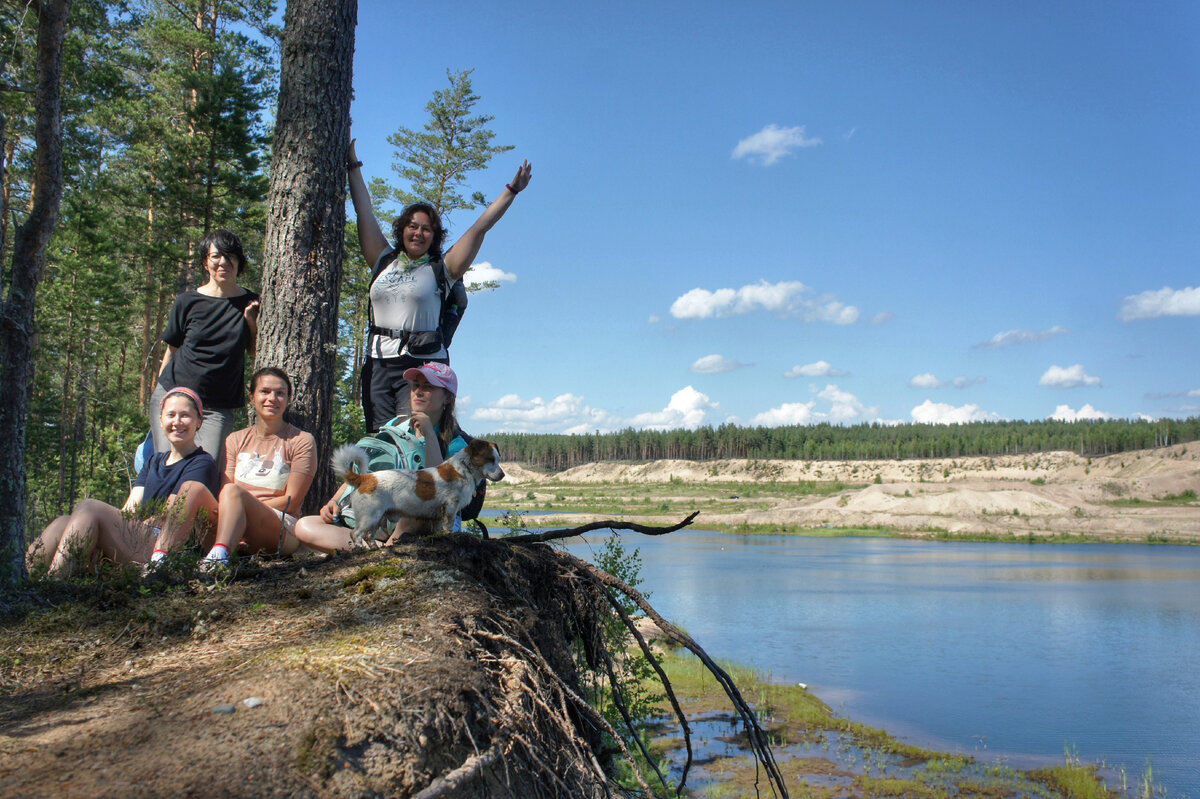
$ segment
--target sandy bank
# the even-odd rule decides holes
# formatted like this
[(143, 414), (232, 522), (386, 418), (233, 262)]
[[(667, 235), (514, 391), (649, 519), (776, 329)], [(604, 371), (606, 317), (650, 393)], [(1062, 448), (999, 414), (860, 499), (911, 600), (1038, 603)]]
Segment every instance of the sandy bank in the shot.
[[(1009, 456), (912, 460), (838, 461), (731, 460), (703, 462), (666, 460), (644, 463), (592, 463), (549, 475), (517, 464), (506, 464), (506, 486), (534, 493), (540, 500), (560, 495), (572, 485), (612, 485), (612, 503), (618, 506), (633, 499), (622, 492), (622, 486), (660, 486), (663, 499), (670, 499), (671, 484), (711, 485), (722, 506), (703, 510), (695, 525), (778, 525), (781, 529), (803, 527), (883, 527), (920, 536), (934, 530), (960, 534), (1085, 535), (1122, 540), (1164, 540), (1200, 542), (1200, 503), (1162, 500), (1200, 489), (1200, 446), (1193, 444), (1093, 458), (1062, 452)], [(831, 494), (798, 496), (782, 490), (771, 502), (744, 502), (728, 493), (729, 484), (753, 484), (760, 495), (770, 495), (772, 488), (808, 481), (847, 486)], [(637, 518), (648, 523), (668, 523), (679, 519), (673, 508), (671, 515), (639, 514)], [(581, 516), (547, 518), (549, 524), (578, 524)], [(584, 514), (585, 519), (612, 518), (612, 514)]]

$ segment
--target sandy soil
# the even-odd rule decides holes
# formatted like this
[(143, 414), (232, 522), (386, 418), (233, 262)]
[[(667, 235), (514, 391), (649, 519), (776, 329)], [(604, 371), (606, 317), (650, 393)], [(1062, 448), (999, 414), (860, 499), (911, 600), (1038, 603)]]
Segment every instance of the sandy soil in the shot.
[[(621, 503), (620, 485), (669, 484), (674, 480), (692, 484), (753, 484), (769, 494), (771, 487), (799, 481), (840, 481), (851, 487), (829, 496), (780, 497), (767, 509), (739, 509), (737, 500), (728, 502), (717, 512), (702, 512), (695, 525), (775, 525), (792, 530), (798, 527), (882, 527), (919, 535), (938, 530), (956, 534), (1085, 535), (1122, 540), (1166, 540), (1200, 542), (1200, 503), (1162, 503), (1158, 499), (1200, 489), (1200, 446), (1193, 444), (1089, 459), (1067, 452), (1014, 456), (916, 460), (839, 461), (734, 461), (703, 462), (668, 460), (640, 464), (594, 463), (547, 475), (517, 464), (505, 464), (506, 484), (535, 491), (548, 485), (607, 483), (614, 485), (613, 504)], [(578, 524), (582, 520), (613, 517), (587, 514), (538, 519), (547, 524)], [(656, 524), (676, 521), (678, 514), (668, 516), (644, 515), (638, 520)], [(1120, 504), (1131, 499), (1147, 501), (1141, 505)]]

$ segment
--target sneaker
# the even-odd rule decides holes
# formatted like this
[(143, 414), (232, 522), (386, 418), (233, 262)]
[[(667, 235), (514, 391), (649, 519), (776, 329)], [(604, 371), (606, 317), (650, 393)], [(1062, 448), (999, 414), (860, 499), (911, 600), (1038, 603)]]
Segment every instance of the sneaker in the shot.
[(228, 574), (231, 569), (229, 559), (206, 558), (199, 561), (198, 568), (201, 574), (217, 577)]
[(161, 579), (166, 577), (168, 572), (168, 566), (166, 558), (156, 560), (152, 560), (144, 564), (141, 571), (141, 578), (148, 581)]

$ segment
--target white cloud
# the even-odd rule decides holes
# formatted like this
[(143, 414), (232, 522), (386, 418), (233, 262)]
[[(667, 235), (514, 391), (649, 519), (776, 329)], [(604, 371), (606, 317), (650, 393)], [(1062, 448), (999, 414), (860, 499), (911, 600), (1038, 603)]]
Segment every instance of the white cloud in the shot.
[(1200, 389), (1188, 390), (1187, 395), (1189, 397), (1200, 397)]
[(1200, 316), (1200, 287), (1190, 287), (1177, 290), (1165, 287), (1157, 291), (1148, 291), (1126, 297), (1122, 302), (1118, 317), (1121, 321), (1151, 319), (1166, 316)]
[(747, 366), (745, 364), (732, 360), (726, 358), (719, 354), (712, 354), (698, 359), (692, 364), (690, 368), (693, 373), (702, 374), (711, 374), (728, 372)]
[(802, 377), (812, 378), (817, 377), (841, 377), (848, 376), (849, 373), (835, 368), (828, 361), (820, 360), (816, 362), (804, 365), (797, 365), (785, 372), (784, 376), (789, 378)]
[(878, 406), (867, 407), (853, 394), (843, 391), (837, 386), (830, 384), (817, 395), (830, 403), (829, 420), (836, 423), (846, 423), (866, 420), (878, 416), (879, 410)]
[(940, 388), (945, 384), (932, 373), (924, 373), (915, 376), (909, 380), (909, 386), (916, 388)]
[(944, 403), (935, 403), (927, 399), (920, 405), (913, 408), (911, 412), (911, 417), (914, 422), (926, 424), (963, 424), (971, 422), (990, 421), (1001, 421), (1005, 418), (996, 413), (984, 411), (976, 404), (967, 404), (957, 407)]
[(1066, 368), (1053, 365), (1039, 378), (1039, 385), (1057, 388), (1072, 388), (1084, 386), (1098, 386), (1102, 385), (1100, 378), (1086, 374), (1083, 365), (1077, 364)]
[(814, 414), (813, 409), (816, 404), (816, 400), (805, 403), (785, 403), (780, 406), (758, 414), (752, 418), (750, 424), (754, 426), (777, 427), (782, 426), (812, 424), (823, 420), (823, 415)]
[(655, 324), (661, 321), (661, 317), (656, 314), (651, 314), (648, 319), (648, 324)]
[(874, 325), (883, 325), (895, 318), (895, 314), (889, 311), (885, 311), (876, 314), (870, 322)]
[(851, 324), (858, 320), (859, 308), (845, 304), (828, 295), (817, 298), (809, 298), (804, 295), (812, 289), (798, 281), (786, 281), (773, 284), (762, 282), (737, 288), (722, 288), (712, 291), (696, 287), (675, 300), (670, 309), (671, 316), (681, 319), (721, 318), (762, 311), (798, 318), (807, 321), (823, 321), (838, 324)]
[(1077, 411), (1064, 404), (1056, 406), (1055, 412), (1048, 418), (1052, 420), (1072, 422), (1086, 420), (1103, 420), (1116, 418), (1112, 415), (1098, 410), (1090, 404), (1085, 404)]
[(621, 428), (619, 421), (612, 418), (608, 412), (588, 406), (582, 397), (567, 393), (545, 402), (540, 396), (525, 400), (515, 394), (505, 395), (495, 402), (475, 410), (470, 414), (473, 420), (494, 423), (488, 432), (590, 432), (594, 430), (608, 431)]
[(826, 422), (842, 424), (878, 420), (879, 406), (865, 406), (855, 395), (844, 391), (834, 384), (829, 384), (817, 394), (818, 399), (827, 402), (829, 406), (827, 411), (815, 410), (818, 404), (817, 399), (804, 403), (787, 403), (758, 414), (750, 420), (750, 425), (773, 427), (787, 425), (812, 424)]
[(782, 128), (774, 124), (768, 124), (761, 131), (739, 141), (732, 154), (734, 160), (746, 157), (763, 166), (770, 166), (797, 149), (819, 145), (823, 142), (819, 138), (806, 138), (804, 126)]
[(467, 286), (473, 286), (489, 282), (502, 283), (509, 283), (516, 282), (517, 278), (515, 274), (505, 272), (495, 267), (489, 262), (482, 262), (472, 265), (464, 277), (464, 281)]
[(1068, 333), (1067, 329), (1057, 325), (1047, 330), (1041, 331), (1033, 331), (1022, 329), (1011, 330), (998, 333), (988, 340), (974, 344), (975, 349), (997, 349), (1015, 345), (1040, 342), (1061, 335)]
[(972, 386), (981, 384), (986, 382), (986, 378), (982, 376), (978, 376), (973, 378), (968, 378), (964, 376), (959, 376), (954, 378), (951, 382), (954, 387), (958, 389), (964, 389)]
[(662, 411), (638, 414), (630, 420), (630, 426), (641, 428), (657, 429), (694, 428), (704, 423), (708, 411), (719, 409), (719, 405), (711, 401), (708, 396), (688, 385), (674, 394), (666, 408)]

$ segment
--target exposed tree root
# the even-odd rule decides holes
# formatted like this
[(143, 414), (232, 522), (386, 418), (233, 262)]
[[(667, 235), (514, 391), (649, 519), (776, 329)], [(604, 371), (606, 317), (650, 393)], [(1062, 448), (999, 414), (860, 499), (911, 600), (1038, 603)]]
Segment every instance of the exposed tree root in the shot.
[[(681, 726), (688, 754), (678, 790), (682, 791), (693, 760), (689, 726), (668, 679), (659, 662), (613, 592), (619, 592), (630, 599), (652, 619), (667, 636), (693, 653), (719, 682), (742, 719), (756, 760), (765, 770), (768, 782), (775, 794), (786, 799), (789, 795), (764, 733), (751, 707), (741, 695), (732, 679), (692, 638), (662, 617), (639, 592), (611, 574), (568, 553), (559, 551), (557, 555), (569, 574), (580, 576), (601, 593), (620, 618), (659, 677)], [(677, 524), (669, 527), (653, 527), (618, 521), (597, 522), (572, 528), (504, 538), (507, 544), (529, 544), (557, 540), (596, 530), (609, 529), (626, 529), (649, 535), (662, 535), (684, 528), (699, 514), (693, 513)], [(607, 673), (613, 693), (614, 703), (639, 746), (641, 741), (635, 730), (619, 687), (611, 657), (601, 643), (597, 654)], [(665, 779), (644, 747), (642, 753), (652, 765), (665, 786)]]

